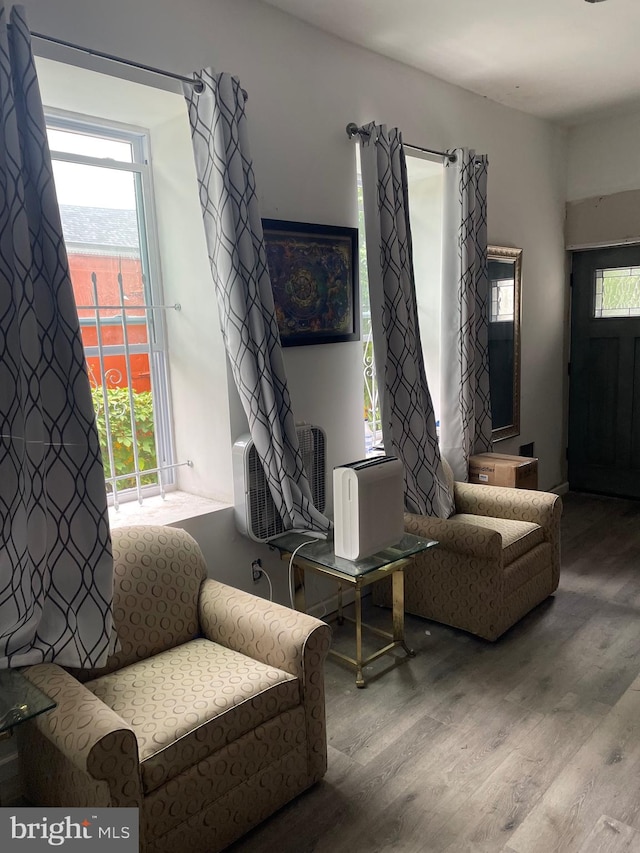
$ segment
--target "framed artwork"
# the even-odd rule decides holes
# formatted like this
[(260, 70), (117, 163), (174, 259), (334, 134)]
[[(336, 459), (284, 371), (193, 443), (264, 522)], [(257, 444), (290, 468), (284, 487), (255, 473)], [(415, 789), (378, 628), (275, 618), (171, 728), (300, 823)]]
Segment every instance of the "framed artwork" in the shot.
[(358, 258), (358, 230), (354, 228), (329, 226), (265, 219), (263, 225), (267, 259), (272, 286), (276, 313), (282, 346), (292, 346), (353, 341), (359, 339)]

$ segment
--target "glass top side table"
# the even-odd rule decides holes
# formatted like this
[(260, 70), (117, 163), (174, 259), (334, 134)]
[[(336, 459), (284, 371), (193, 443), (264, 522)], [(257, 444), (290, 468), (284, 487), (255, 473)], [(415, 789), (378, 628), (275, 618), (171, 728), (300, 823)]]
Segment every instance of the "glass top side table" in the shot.
[(0, 738), (8, 737), (13, 727), (55, 707), (56, 703), (33, 684), (18, 669), (2, 669), (0, 673)]
[[(414, 556), (437, 545), (436, 541), (407, 534), (396, 544), (362, 560), (352, 561), (335, 555), (332, 540), (311, 539), (303, 533), (286, 533), (271, 540), (269, 544), (279, 550), (283, 559), (293, 559), (293, 564), (302, 572), (302, 583), (300, 592), (296, 597), (296, 608), (305, 612), (304, 589), (304, 571), (309, 570), (321, 575), (332, 578), (338, 582), (338, 624), (345, 620), (354, 622), (356, 629), (356, 656), (352, 657), (330, 649), (330, 655), (356, 668), (356, 686), (365, 687), (363, 669), (366, 665), (400, 646), (409, 657), (415, 654), (406, 644), (404, 634), (404, 567), (410, 563)], [(387, 576), (391, 576), (393, 600), (393, 629), (390, 633), (362, 622), (361, 594), (365, 587)], [(367, 657), (362, 656), (362, 634), (363, 628), (391, 641)], [(355, 619), (344, 616), (342, 595), (344, 586), (354, 588)]]

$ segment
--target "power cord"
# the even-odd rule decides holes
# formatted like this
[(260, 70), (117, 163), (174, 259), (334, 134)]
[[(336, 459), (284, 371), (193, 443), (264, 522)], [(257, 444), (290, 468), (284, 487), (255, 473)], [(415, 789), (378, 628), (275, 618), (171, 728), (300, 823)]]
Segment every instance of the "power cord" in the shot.
[(266, 579), (269, 586), (269, 601), (273, 602), (273, 588), (270, 576), (262, 566), (262, 562), (260, 558), (256, 558), (251, 564), (251, 567), (253, 582), (257, 583), (263, 575)]
[(311, 542), (315, 541), (315, 538), (302, 543), (295, 548), (292, 553), (289, 562), (288, 580), (289, 582), (289, 596), (291, 609), (295, 610), (293, 572), (293, 564), (295, 556), (300, 549)]
[(268, 583), (269, 589), (269, 601), (273, 603), (273, 588), (271, 580), (269, 575), (266, 570), (262, 567), (261, 573), (266, 579)]

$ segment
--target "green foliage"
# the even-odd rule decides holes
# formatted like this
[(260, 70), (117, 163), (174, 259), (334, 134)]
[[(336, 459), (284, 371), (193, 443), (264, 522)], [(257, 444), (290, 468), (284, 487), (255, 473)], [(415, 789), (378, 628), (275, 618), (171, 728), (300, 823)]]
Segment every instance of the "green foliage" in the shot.
[[(131, 418), (130, 388), (107, 388), (109, 416), (115, 476), (125, 475), (135, 470), (134, 451), (134, 437), (132, 433)], [(135, 441), (137, 445), (139, 469), (145, 470), (157, 467), (153, 417), (152, 395), (150, 391), (138, 392), (131, 389), (136, 425)], [(113, 477), (107, 443), (107, 433), (104, 406), (103, 387), (92, 387), (93, 401), (106, 478)], [(118, 480), (118, 490), (135, 488), (135, 478)], [(150, 474), (141, 479), (142, 485), (157, 483), (157, 474)], [(106, 490), (113, 491), (110, 483)]]
[(358, 194), (359, 229), (358, 227), (359, 239), (359, 274), (361, 309), (361, 315), (363, 323), (363, 327), (362, 331), (363, 335), (368, 333), (370, 328), (370, 307), (366, 250), (365, 228), (363, 198), (363, 191), (360, 173), (358, 175), (358, 182), (357, 186)]

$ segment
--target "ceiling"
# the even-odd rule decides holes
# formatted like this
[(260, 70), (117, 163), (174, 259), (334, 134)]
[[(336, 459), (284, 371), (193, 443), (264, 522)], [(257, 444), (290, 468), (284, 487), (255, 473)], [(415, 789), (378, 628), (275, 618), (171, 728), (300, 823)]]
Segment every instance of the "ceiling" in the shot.
[(506, 105), (540, 117), (570, 125), (601, 114), (620, 111), (631, 106), (640, 107), (640, 0), (608, 0), (592, 3), (579, 0), (405, 0), (267, 0), (263, 1), (330, 33)]

